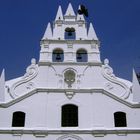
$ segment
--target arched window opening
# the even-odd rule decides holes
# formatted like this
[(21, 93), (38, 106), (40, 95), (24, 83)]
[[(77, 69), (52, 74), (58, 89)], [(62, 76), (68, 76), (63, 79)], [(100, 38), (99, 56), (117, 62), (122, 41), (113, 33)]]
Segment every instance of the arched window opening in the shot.
[(65, 29), (65, 39), (69, 39), (74, 40), (76, 39), (76, 35), (75, 30), (74, 28), (69, 28), (69, 27)]
[(126, 127), (127, 126), (126, 117), (126, 113), (122, 112), (115, 112), (114, 115), (114, 119), (115, 127)]
[(25, 113), (23, 112), (17, 111), (19, 112), (14, 112), (13, 114), (12, 127), (24, 127), (25, 123)]
[(87, 55), (87, 51), (83, 49), (81, 49), (77, 51), (76, 56), (77, 62), (87, 62), (87, 58), (88, 60)]
[(64, 58), (64, 55), (63, 50), (59, 49), (55, 49), (53, 52), (53, 55), (52, 56), (53, 62), (63, 62)]
[(68, 104), (63, 106), (62, 105), (62, 110), (61, 114), (62, 112), (62, 116), (61, 125), (64, 127), (74, 127), (78, 126), (78, 107), (76, 105)]

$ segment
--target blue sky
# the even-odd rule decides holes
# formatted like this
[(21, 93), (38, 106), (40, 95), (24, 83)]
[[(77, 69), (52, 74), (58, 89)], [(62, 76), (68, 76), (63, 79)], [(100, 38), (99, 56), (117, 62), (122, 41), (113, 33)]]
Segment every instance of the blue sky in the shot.
[(97, 34), (97, 35), (101, 42), (101, 59), (103, 60), (107, 57), (110, 61), (110, 66), (114, 69), (114, 73), (118, 76), (126, 79), (131, 80), (133, 67), (140, 67), (140, 4), (140, 0), (76, 0), (0, 0), (0, 72), (5, 67), (6, 75), (6, 79), (15, 78), (21, 76), (25, 73), (27, 67), (30, 63), (31, 58), (36, 58), (38, 61), (40, 47), (39, 42), (43, 35), (48, 22), (52, 22), (55, 18), (58, 7), (60, 4), (62, 7), (63, 13), (65, 13), (69, 2), (72, 4), (75, 11), (76, 12), (78, 5), (83, 4), (88, 8), (89, 14), (87, 21), (92, 22)]

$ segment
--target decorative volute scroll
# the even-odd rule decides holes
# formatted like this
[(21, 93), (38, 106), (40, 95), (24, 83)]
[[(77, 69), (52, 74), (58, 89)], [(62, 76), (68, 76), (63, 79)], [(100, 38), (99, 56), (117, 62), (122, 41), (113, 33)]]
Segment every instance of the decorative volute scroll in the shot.
[[(34, 87), (34, 86), (33, 82), (29, 82), (36, 77), (38, 73), (38, 65), (36, 65), (36, 60), (33, 58), (31, 61), (31, 65), (28, 67), (27, 67), (25, 75), (21, 78), (22, 79), (18, 81), (11, 86), (9, 92), (10, 95), (13, 99), (18, 97), (19, 95), (17, 94), (20, 94), (16, 92), (16, 89), (20, 87), (24, 88), (24, 92), (26, 90), (28, 90)], [(20, 95), (22, 94), (21, 92)]]
[(112, 90), (116, 87), (114, 86), (113, 88), (113, 84), (119, 86), (119, 87), (124, 89), (125, 93), (124, 91), (123, 94), (121, 94), (120, 98), (125, 99), (127, 99), (129, 97), (131, 90), (131, 88), (124, 82), (120, 79), (115, 76), (113, 72), (113, 70), (109, 65), (109, 60), (107, 59), (104, 60), (104, 65), (102, 67), (102, 73), (103, 77), (109, 81), (106, 85), (109, 90)]

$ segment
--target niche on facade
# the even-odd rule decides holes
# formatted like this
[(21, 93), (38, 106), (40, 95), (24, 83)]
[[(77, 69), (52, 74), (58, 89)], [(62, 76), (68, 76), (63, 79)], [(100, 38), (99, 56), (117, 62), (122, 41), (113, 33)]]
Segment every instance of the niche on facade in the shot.
[(75, 81), (75, 77), (76, 75), (74, 71), (72, 70), (67, 70), (64, 74), (64, 80), (65, 82), (68, 86), (68, 88), (72, 88), (72, 85)]

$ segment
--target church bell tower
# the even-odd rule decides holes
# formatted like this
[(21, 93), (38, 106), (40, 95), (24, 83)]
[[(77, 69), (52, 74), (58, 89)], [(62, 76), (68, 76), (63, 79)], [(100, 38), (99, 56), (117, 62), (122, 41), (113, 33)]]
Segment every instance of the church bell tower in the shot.
[(71, 4), (69, 4), (65, 14), (62, 13), (62, 11), (61, 6), (59, 6), (55, 20), (52, 24), (48, 23), (45, 33), (41, 41), (41, 45), (40, 60), (39, 59), (40, 64), (49, 63), (53, 65), (54, 64), (60, 62), (59, 65), (64, 65), (68, 63), (74, 65), (79, 65), (82, 61), (85, 65), (89, 65), (89, 63), (92, 65), (96, 65), (101, 63), (100, 58), (99, 45), (99, 41), (97, 37), (94, 29), (92, 23), (89, 24), (89, 28), (88, 29), (87, 23), (83, 15), (75, 14)]

